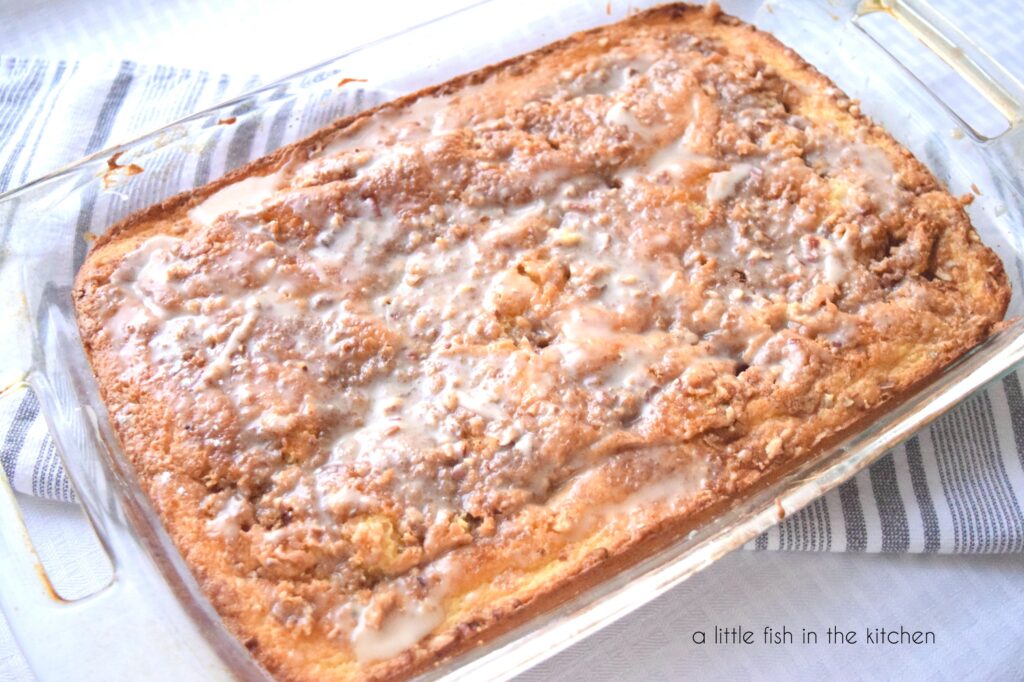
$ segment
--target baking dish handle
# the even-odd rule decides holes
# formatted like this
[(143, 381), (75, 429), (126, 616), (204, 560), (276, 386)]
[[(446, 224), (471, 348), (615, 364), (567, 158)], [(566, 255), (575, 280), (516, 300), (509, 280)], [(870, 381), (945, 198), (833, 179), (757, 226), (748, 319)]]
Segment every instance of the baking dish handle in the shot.
[[(980, 134), (937, 96), (949, 112), (972, 136), (1006, 182), (1011, 185), (1020, 197), (1024, 197), (1024, 178), (1021, 170), (1024, 166), (1024, 85), (985, 51), (964, 34), (948, 19), (924, 0), (852, 0), (854, 18), (877, 12), (887, 13), (941, 59), (982, 96), (1007, 120), (1008, 128), (999, 134), (991, 137)], [(885, 45), (881, 45), (896, 61), (900, 61)], [(900, 64), (909, 71), (914, 72), (907, 65)]]
[[(138, 619), (139, 606), (125, 601), (126, 586), (123, 580), (115, 579), (109, 586), (92, 596), (72, 602), (62, 600), (53, 589), (29, 538), (13, 491), (5, 476), (0, 476), (0, 568), (4, 583), (0, 595), (0, 601), (10, 629), (35, 675), (41, 679), (109, 679), (113, 673), (148, 670), (143, 659), (149, 649), (125, 638), (127, 621)], [(123, 668), (114, 661), (126, 657)], [(53, 650), (54, 642), (59, 642), (60, 652)]]
[(985, 97), (1007, 120), (1011, 128), (1019, 125), (1024, 119), (1024, 86), (1016, 78), (965, 35), (948, 19), (928, 4), (927, 0), (860, 0), (856, 10), (858, 16), (879, 12), (884, 12), (892, 16), (907, 30), (945, 62)]

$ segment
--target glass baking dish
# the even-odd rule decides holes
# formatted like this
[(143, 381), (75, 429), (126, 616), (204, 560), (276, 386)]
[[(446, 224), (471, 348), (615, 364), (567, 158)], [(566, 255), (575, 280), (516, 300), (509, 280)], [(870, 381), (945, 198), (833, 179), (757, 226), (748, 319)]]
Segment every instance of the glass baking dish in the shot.
[[(114, 565), (114, 579), (105, 589), (80, 601), (64, 602), (52, 590), (31, 547), (9, 485), (0, 482), (0, 565), (4, 579), (0, 604), (30, 665), (40, 679), (114, 679), (142, 674), (151, 679), (265, 679), (266, 675), (222, 625), (162, 528), (118, 446), (79, 340), (70, 295), (74, 275), (88, 248), (88, 239), (128, 213), (202, 184), (250, 160), (303, 137), (337, 118), (543, 45), (575, 31), (614, 21), (658, 2), (491, 0), (369, 45), (82, 161), (0, 196), (0, 311), (5, 312), (4, 346), (22, 351), (7, 360), (34, 390), (77, 492)], [(727, 512), (702, 521), (685, 535), (659, 547), (466, 653), (438, 664), (424, 678), (508, 679), (644, 604), (843, 481), (990, 380), (1015, 368), (1024, 356), (1024, 244), (1021, 239), (1024, 187), (1024, 88), (921, 0), (722, 1), (723, 10), (774, 34), (861, 102), (862, 109), (917, 155), (954, 194), (976, 193), (968, 211), (983, 240), (1001, 256), (1014, 290), (1005, 328), (863, 429), (736, 502)], [(1009, 129), (992, 139), (975, 132), (862, 29), (862, 15), (886, 10), (969, 82), (1008, 119)], [(53, 640), (70, 656), (54, 656)]]

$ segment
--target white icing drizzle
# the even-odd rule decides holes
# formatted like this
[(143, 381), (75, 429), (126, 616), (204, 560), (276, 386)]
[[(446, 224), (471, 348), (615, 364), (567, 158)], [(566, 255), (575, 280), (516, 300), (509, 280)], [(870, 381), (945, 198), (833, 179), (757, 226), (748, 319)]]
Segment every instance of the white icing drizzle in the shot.
[[(657, 508), (677, 509), (691, 502), (697, 494), (706, 489), (710, 473), (708, 462), (702, 458), (695, 456), (678, 470), (645, 483), (622, 498), (616, 501), (585, 505), (585, 512), (581, 518), (573, 518), (567, 531), (575, 533), (588, 531), (593, 525), (617, 523), (624, 524), (633, 531), (647, 519), (652, 518), (652, 512)], [(599, 468), (584, 472), (568, 485), (561, 502), (571, 507), (577, 497), (584, 495), (595, 479), (602, 478), (603, 471)]]
[(710, 203), (719, 203), (732, 196), (736, 191), (738, 186), (750, 173), (752, 165), (744, 163), (736, 163), (729, 170), (712, 173), (709, 177), (709, 182), (707, 190), (707, 198)]
[(252, 176), (239, 180), (220, 189), (189, 211), (189, 218), (198, 223), (210, 225), (221, 215), (230, 211), (240, 211), (256, 207), (272, 195), (280, 187), (282, 179), (280, 172), (264, 176)]
[(365, 610), (361, 615), (351, 636), (351, 641), (358, 661), (363, 664), (393, 657), (417, 643), (444, 621), (444, 611), (438, 600), (432, 599), (419, 601), (411, 600), (400, 610), (388, 614), (379, 628), (369, 627), (365, 621)]
[(623, 102), (617, 102), (608, 111), (605, 116), (605, 120), (608, 124), (621, 126), (632, 132), (639, 133), (644, 132), (644, 127), (626, 107)]
[(846, 254), (830, 240), (824, 240), (826, 254), (824, 259), (823, 274), (826, 281), (834, 286), (838, 286), (845, 280), (848, 273), (847, 260)]
[(240, 532), (240, 522), (239, 518), (243, 511), (246, 503), (241, 497), (236, 495), (229, 498), (215, 517), (207, 522), (206, 527), (209, 533), (219, 536), (228, 541), (236, 540)]
[(257, 318), (254, 301), (250, 299), (246, 305), (248, 311), (233, 330), (217, 356), (206, 366), (201, 379), (208, 384), (223, 377), (230, 368), (232, 358), (239, 350), (242, 344), (252, 332)]
[(707, 462), (696, 462), (690, 470), (669, 475), (656, 481), (648, 483), (618, 502), (597, 506), (594, 510), (595, 515), (607, 518), (617, 518), (639, 516), (649, 512), (652, 506), (663, 504), (674, 506), (690, 500), (707, 486)]

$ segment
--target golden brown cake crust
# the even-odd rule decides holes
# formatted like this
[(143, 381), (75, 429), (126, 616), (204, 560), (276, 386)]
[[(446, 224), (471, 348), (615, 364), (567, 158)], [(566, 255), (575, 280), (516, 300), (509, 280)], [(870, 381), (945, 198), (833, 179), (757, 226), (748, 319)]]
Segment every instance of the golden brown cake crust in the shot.
[(905, 149), (867, 119), (828, 80), (771, 37), (714, 10), (670, 4), (348, 118), (210, 184), (126, 218), (98, 240), (78, 276), (74, 293), (81, 334), (118, 436), (162, 520), (227, 625), (275, 677), (292, 680), (402, 677), (471, 645), (525, 613), (576, 589), (581, 575), (607, 565), (671, 526), (741, 496), (778, 469), (807, 457), (986, 338), (1004, 316), (1010, 291), (999, 259), (979, 241), (963, 209)]

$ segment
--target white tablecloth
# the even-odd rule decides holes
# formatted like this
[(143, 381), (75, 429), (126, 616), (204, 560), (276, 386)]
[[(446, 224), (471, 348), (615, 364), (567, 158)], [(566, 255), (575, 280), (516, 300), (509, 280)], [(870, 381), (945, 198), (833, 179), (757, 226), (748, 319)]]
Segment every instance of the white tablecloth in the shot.
[[(527, 674), (527, 679), (651, 679), (760, 677), (765, 678), (818, 678), (830, 674), (846, 678), (901, 677), (951, 679), (974, 678), (1024, 678), (1024, 562), (1020, 556), (976, 557), (948, 556), (872, 556), (737, 552), (655, 602)], [(98, 60), (127, 59), (246, 74), (259, 73), (266, 81), (336, 55), (351, 47), (468, 3), (450, 0), (428, 3), (382, 0), (345, 7), (326, 1), (221, 0), (205, 3), (111, 0), (106, 2), (6, 0), (0, 8), (0, 50), (14, 56)], [(103, 579), (98, 548), (85, 541), (84, 521), (75, 507), (22, 497), (23, 508), (48, 572), (69, 596), (86, 593)], [(977, 13), (961, 14), (953, 0), (939, 2), (971, 32), (986, 36), (994, 53), (1007, 49), (1007, 35), (1017, 43), (1008, 49), (1024, 50), (1020, 27), (1024, 22), (1018, 0), (1002, 0), (1006, 22), (977, 22)], [(769, 645), (716, 645), (712, 643), (714, 626), (753, 629), (757, 642), (765, 625), (793, 630), (798, 639), (803, 628), (818, 632), (819, 644)], [(934, 632), (934, 645), (870, 645), (863, 643), (866, 628), (901, 628)], [(5, 626), (0, 620), (0, 680), (32, 679)], [(827, 644), (827, 628), (858, 631), (858, 644)], [(706, 631), (709, 644), (693, 644), (695, 631)], [(55, 655), (75, 656), (55, 642)]]

